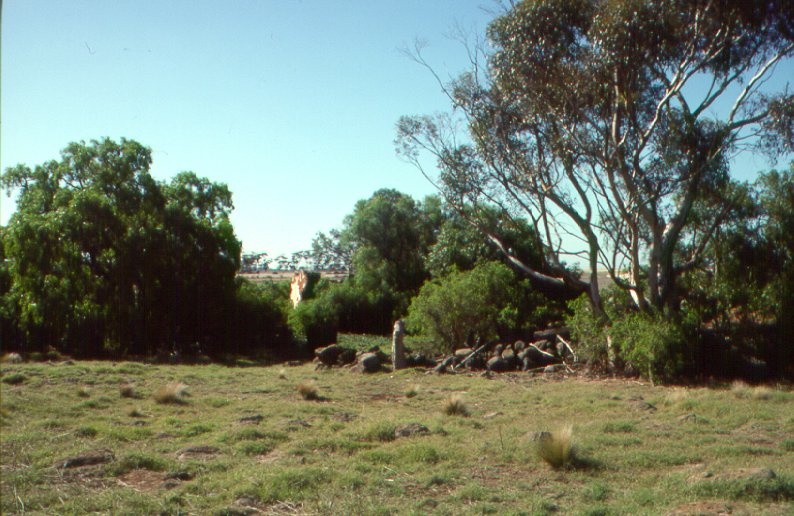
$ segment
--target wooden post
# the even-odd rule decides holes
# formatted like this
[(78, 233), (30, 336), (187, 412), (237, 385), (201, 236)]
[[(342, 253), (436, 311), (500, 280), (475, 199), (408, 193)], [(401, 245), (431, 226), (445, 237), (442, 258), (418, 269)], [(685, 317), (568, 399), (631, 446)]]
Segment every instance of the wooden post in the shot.
[(403, 342), (405, 331), (404, 323), (401, 319), (395, 322), (394, 327), (392, 343), (392, 364), (394, 370), (405, 368), (407, 365), (407, 361), (405, 355), (405, 350)]

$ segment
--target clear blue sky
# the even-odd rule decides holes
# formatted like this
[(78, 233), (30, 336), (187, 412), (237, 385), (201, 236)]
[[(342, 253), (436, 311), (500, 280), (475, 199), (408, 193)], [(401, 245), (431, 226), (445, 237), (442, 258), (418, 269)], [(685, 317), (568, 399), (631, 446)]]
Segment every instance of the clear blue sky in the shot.
[[(339, 226), (356, 201), (383, 187), (395, 188), (419, 199), (434, 191), (417, 170), (396, 157), (393, 145), (395, 123), (400, 116), (445, 111), (450, 105), (427, 71), (398, 52), (418, 38), (428, 40), (427, 56), (443, 75), (455, 75), (466, 67), (462, 45), (446, 37), (456, 24), (482, 32), (497, 5), (490, 0), (134, 0), (4, 0), (2, 18), (2, 138), (0, 142), (0, 170), (21, 162), (31, 166), (56, 158), (69, 141), (127, 137), (152, 148), (154, 176), (166, 180), (184, 169), (229, 185), (234, 195), (233, 223), (246, 251), (267, 251), (273, 256), (309, 248), (314, 234)], [(0, 223), (6, 223), (15, 203), (3, 193), (0, 208)]]

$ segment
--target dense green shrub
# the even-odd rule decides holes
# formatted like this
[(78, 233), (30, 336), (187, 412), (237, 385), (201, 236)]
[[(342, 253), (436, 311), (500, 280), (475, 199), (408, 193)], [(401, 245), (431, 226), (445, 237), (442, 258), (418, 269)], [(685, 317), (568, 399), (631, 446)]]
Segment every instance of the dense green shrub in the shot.
[(685, 355), (686, 337), (681, 327), (672, 321), (663, 319), (661, 317), (638, 312), (625, 315), (613, 322), (609, 333), (622, 358), (635, 366), (641, 374), (652, 380), (669, 380), (679, 375), (685, 366)]
[(524, 303), (529, 286), (520, 284), (511, 269), (499, 262), (486, 262), (478, 265), (472, 270), (463, 272), (455, 270), (440, 278), (426, 283), (411, 303), (406, 321), (410, 331), (422, 333), (433, 338), (447, 350), (464, 345), (473, 334), (486, 340), (505, 335), (516, 329), (528, 324), (533, 309)]
[(668, 380), (680, 374), (687, 364), (686, 334), (680, 325), (657, 315), (625, 310), (626, 304), (621, 291), (609, 290), (604, 293), (604, 304), (607, 315), (600, 318), (594, 313), (588, 297), (584, 295), (569, 303), (570, 312), (565, 321), (571, 332), (581, 358), (591, 363), (603, 366), (628, 362), (635, 366), (641, 374), (653, 380)]
[(296, 337), (305, 341), (309, 348), (312, 349), (336, 342), (338, 334), (338, 318), (334, 307), (327, 298), (303, 300), (289, 315), (289, 323)]
[(605, 320), (595, 315), (588, 297), (583, 295), (568, 303), (569, 313), (565, 319), (565, 324), (571, 331), (572, 339), (576, 342), (580, 360), (597, 365), (606, 365), (609, 357), (607, 342)]
[(257, 285), (240, 279), (236, 296), (227, 318), (224, 352), (233, 354), (254, 355), (268, 353), (280, 356), (288, 356), (292, 353), (293, 336), (287, 321), (288, 297), (281, 291), (269, 284)]

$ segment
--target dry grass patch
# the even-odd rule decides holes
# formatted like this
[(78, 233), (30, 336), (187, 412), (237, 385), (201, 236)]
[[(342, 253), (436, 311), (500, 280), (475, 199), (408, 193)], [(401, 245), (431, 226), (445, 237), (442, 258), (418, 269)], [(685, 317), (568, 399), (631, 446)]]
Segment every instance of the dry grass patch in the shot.
[(278, 373), (278, 378), (282, 380), (286, 380), (287, 379), (286, 370), (283, 368), (281, 368)]
[(539, 458), (554, 468), (557, 469), (572, 465), (575, 455), (574, 451), (572, 425), (567, 425), (553, 432), (542, 432), (536, 436), (535, 443), (536, 453)]
[(321, 399), (318, 389), (316, 385), (313, 381), (299, 383), (296, 388), (304, 400), (316, 401)]
[(188, 394), (186, 385), (178, 382), (171, 382), (155, 391), (153, 395), (154, 400), (158, 403), (165, 404), (183, 404), (187, 402), (185, 398)]
[(769, 387), (763, 386), (757, 386), (753, 387), (742, 381), (734, 381), (731, 385), (731, 391), (736, 398), (743, 399), (751, 399), (760, 401), (769, 400), (772, 396), (773, 391)]
[(465, 417), (469, 417), (470, 412), (461, 395), (453, 395), (445, 400), (443, 409), (445, 414), (450, 415), (455, 415)]
[(406, 390), (405, 395), (407, 398), (411, 398), (416, 397), (419, 393), (420, 389), (418, 385), (413, 385)]

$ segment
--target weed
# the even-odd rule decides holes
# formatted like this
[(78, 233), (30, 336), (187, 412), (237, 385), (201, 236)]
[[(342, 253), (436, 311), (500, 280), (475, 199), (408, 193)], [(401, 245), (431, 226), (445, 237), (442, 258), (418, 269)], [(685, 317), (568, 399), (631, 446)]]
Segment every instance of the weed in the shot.
[(2, 382), (11, 385), (18, 385), (23, 383), (26, 379), (25, 375), (18, 373), (10, 373), (12, 374), (3, 375)]
[(390, 422), (385, 421), (381, 421), (371, 427), (364, 432), (363, 439), (369, 441), (374, 441), (387, 442), (395, 440), (395, 431), (396, 425)]
[(157, 403), (164, 404), (182, 404), (186, 403), (185, 397), (187, 394), (187, 386), (181, 383), (175, 382), (171, 382), (155, 391), (153, 397)]
[(443, 408), (445, 414), (450, 415), (455, 415), (464, 417), (468, 417), (470, 413), (468, 408), (462, 397), (458, 395), (453, 395), (445, 400)]
[(574, 452), (572, 426), (568, 425), (554, 432), (544, 432), (539, 435), (536, 441), (536, 453), (538, 457), (551, 466), (556, 469), (570, 466), (574, 458)]
[(321, 399), (319, 393), (317, 386), (314, 382), (308, 381), (310, 382), (302, 382), (297, 385), (297, 389), (300, 394), (304, 400), (316, 401)]
[(145, 417), (145, 414), (141, 412), (138, 408), (131, 408), (127, 413), (128, 417), (138, 418)]
[(98, 433), (95, 427), (88, 426), (83, 426), (75, 430), (75, 435), (79, 437), (95, 437)]

